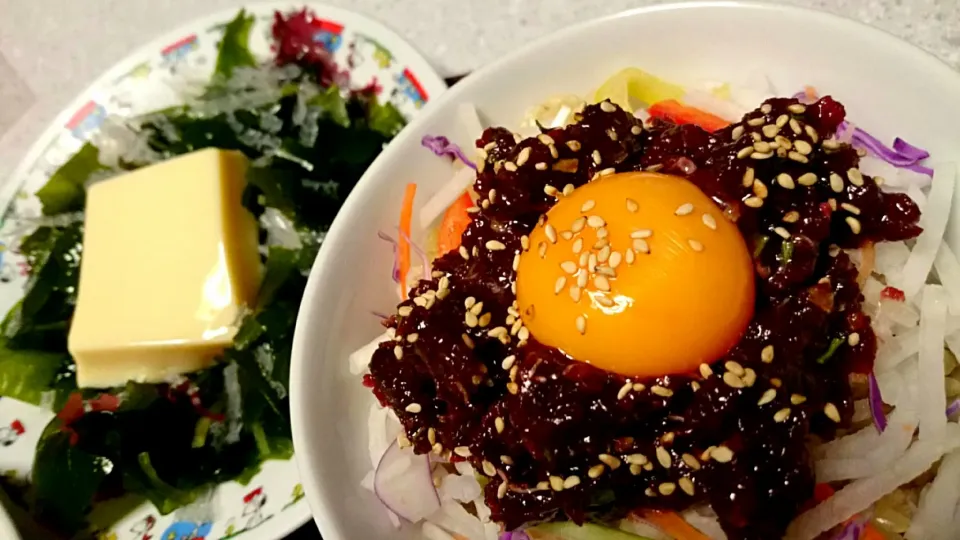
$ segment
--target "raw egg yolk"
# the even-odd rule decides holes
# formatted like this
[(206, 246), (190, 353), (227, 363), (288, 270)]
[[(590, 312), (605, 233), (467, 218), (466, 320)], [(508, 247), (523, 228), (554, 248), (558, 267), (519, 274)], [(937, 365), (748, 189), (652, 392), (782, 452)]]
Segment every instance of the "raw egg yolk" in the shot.
[(535, 339), (604, 370), (630, 376), (649, 377), (695, 371), (700, 363), (716, 361), (738, 342), (753, 315), (755, 290), (752, 260), (738, 228), (723, 217), (721, 209), (692, 183), (680, 177), (642, 172), (604, 176), (575, 190), (570, 196), (562, 196), (529, 236), (528, 249), (521, 254), (517, 274), (517, 301), (523, 323)]

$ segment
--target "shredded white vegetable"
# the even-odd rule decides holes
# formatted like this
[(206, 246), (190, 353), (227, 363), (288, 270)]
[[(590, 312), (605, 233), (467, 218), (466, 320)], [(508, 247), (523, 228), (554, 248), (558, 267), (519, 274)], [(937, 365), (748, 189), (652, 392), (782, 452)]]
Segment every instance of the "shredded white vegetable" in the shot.
[(934, 177), (926, 207), (920, 219), (919, 225), (924, 230), (917, 238), (914, 247), (905, 265), (899, 280), (892, 285), (903, 291), (908, 299), (919, 293), (923, 285), (927, 280), (935, 258), (941, 244), (951, 208), (957, 172), (956, 163), (939, 164), (934, 170)]
[(949, 540), (955, 537), (958, 531), (945, 525), (953, 521), (954, 514), (960, 501), (960, 450), (954, 450), (945, 457), (934, 480), (922, 496), (916, 513), (906, 534), (907, 540)]
[(944, 383), (943, 350), (946, 322), (946, 298), (942, 287), (938, 285), (926, 285), (923, 290), (920, 326), (920, 348), (919, 352), (918, 381), (920, 390), (918, 411), (920, 420), (919, 431), (920, 440), (939, 440), (943, 438), (947, 422), (944, 412), (946, 400)]

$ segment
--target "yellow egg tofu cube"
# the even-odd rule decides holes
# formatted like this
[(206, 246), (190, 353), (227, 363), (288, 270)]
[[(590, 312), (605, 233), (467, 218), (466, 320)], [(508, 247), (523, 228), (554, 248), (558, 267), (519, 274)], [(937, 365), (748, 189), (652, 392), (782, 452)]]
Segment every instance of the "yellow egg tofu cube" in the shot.
[(205, 149), (91, 185), (87, 195), (84, 236), (77, 305), (68, 338), (68, 348), (76, 364), (79, 387), (109, 387), (123, 385), (128, 381), (159, 382), (210, 366), (218, 354), (230, 345), (245, 307), (254, 305), (261, 275), (256, 218), (241, 205), (247, 161), (240, 152)]

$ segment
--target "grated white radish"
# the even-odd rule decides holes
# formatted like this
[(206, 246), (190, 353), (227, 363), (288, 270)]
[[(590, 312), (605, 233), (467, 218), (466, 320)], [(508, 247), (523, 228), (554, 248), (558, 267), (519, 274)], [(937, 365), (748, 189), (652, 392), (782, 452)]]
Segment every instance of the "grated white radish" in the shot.
[(482, 524), (479, 519), (465, 510), (462, 504), (452, 499), (442, 501), (439, 510), (425, 519), (449, 532), (466, 538), (469, 540), (485, 540), (485, 532)]
[[(915, 327), (900, 333), (885, 342), (883, 348), (879, 350), (874, 363), (874, 369), (877, 374), (884, 373), (895, 369), (903, 362), (919, 352), (920, 344), (920, 333), (919, 328)], [(881, 312), (885, 312), (887, 307), (882, 303)], [(892, 311), (895, 307), (892, 302), (888, 309)]]
[(919, 427), (919, 440), (939, 440), (944, 436), (947, 420), (944, 412), (946, 401), (944, 382), (943, 350), (946, 322), (946, 297), (942, 287), (938, 285), (926, 285), (923, 290), (920, 327), (920, 344), (918, 374), (918, 383), (920, 388), (918, 410), (920, 422)]
[(885, 495), (902, 485), (911, 481), (926, 471), (945, 453), (960, 447), (960, 425), (950, 423), (945, 437), (938, 440), (927, 440), (915, 442), (900, 459), (876, 475), (851, 482), (839, 490), (827, 500), (802, 514), (791, 523), (785, 537), (789, 540), (813, 540), (823, 533), (842, 523), (856, 514), (865, 510)]
[(428, 521), (424, 521), (421, 527), (423, 533), (423, 537), (427, 540), (456, 540), (455, 538), (439, 527)]
[[(865, 452), (858, 452), (856, 457), (828, 458), (816, 462), (815, 467), (816, 478), (818, 482), (832, 482), (867, 477), (878, 473), (902, 456), (912, 441), (917, 427), (917, 421), (915, 413), (901, 415), (907, 418), (898, 418), (892, 415), (885, 431), (877, 437), (874, 444)], [(876, 432), (871, 426), (863, 429)], [(902, 411), (899, 406), (897, 412)]]
[[(813, 453), (819, 462), (828, 461), (854, 460), (869, 455), (871, 451), (882, 446), (883, 434), (879, 433), (873, 426), (869, 426), (856, 432), (823, 444), (815, 448)], [(916, 430), (917, 422), (916, 414), (909, 405), (905, 404), (897, 409), (888, 417), (888, 427), (884, 434), (890, 431), (907, 431), (911, 434)], [(911, 443), (909, 439), (904, 448)]]
[(903, 291), (908, 299), (917, 295), (927, 280), (938, 250), (942, 241), (947, 222), (949, 218), (957, 172), (956, 164), (950, 163), (936, 166), (927, 205), (920, 219), (919, 225), (924, 231), (918, 236), (900, 277), (893, 285)]
[(936, 477), (923, 494), (920, 501), (917, 511), (905, 536), (909, 540), (948, 540), (955, 537), (958, 531), (944, 526), (953, 520), (953, 516), (960, 501), (960, 450), (954, 450), (943, 459)]
[(946, 242), (942, 242), (934, 261), (934, 266), (938, 278), (949, 298), (948, 307), (950, 315), (960, 315), (960, 262), (953, 251)]

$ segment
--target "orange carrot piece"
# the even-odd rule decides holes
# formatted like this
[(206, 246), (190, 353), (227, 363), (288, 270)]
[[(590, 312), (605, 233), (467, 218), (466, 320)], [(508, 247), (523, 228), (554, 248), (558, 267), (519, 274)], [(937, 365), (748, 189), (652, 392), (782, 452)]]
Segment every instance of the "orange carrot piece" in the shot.
[(464, 192), (446, 211), (439, 226), (437, 243), (438, 249), (438, 254), (442, 255), (459, 248), (462, 238), (463, 233), (472, 221), (471, 215), (466, 211), (474, 205), (469, 192)]
[(711, 540), (707, 536), (703, 534), (684, 520), (681, 516), (674, 512), (663, 511), (659, 510), (644, 510), (642, 514), (642, 518), (648, 521), (665, 532), (676, 540)]
[(652, 105), (648, 110), (651, 117), (671, 122), (679, 125), (688, 124), (694, 124), (710, 132), (719, 130), (729, 125), (729, 122), (717, 116), (705, 111), (684, 105), (676, 100), (663, 100)]
[(406, 278), (410, 268), (410, 247), (408, 239), (411, 238), (411, 226), (414, 200), (417, 186), (415, 183), (409, 183), (406, 187), (402, 204), (400, 216), (399, 231), (400, 229), (398, 254), (399, 258), (398, 265), (399, 270), (401, 287), (405, 289), (406, 285)]

